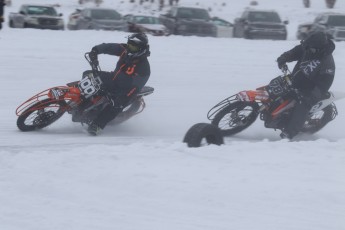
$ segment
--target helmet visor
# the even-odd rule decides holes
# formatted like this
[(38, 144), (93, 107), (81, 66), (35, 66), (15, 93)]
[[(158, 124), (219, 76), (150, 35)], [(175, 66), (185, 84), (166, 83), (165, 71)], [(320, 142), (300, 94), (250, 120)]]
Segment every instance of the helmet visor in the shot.
[(136, 45), (130, 42), (128, 42), (127, 45), (129, 52), (134, 53), (138, 52), (140, 49), (141, 48)]

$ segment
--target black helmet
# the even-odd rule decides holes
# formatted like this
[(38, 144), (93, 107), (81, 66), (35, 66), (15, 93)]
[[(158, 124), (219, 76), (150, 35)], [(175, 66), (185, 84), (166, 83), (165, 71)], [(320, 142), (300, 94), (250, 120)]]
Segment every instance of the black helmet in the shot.
[(310, 35), (305, 39), (301, 41), (301, 43), (304, 49), (311, 54), (322, 54), (325, 50), (329, 43), (329, 41), (330, 35), (320, 31), (316, 32), (315, 32)]
[(127, 53), (128, 57), (133, 58), (138, 58), (144, 56), (149, 56), (150, 54), (149, 48), (148, 39), (145, 33), (134, 33), (128, 37), (127, 44)]

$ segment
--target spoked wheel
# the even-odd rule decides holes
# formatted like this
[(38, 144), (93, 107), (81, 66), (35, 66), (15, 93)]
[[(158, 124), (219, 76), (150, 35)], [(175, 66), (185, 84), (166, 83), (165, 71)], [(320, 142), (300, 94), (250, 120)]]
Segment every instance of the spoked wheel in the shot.
[(251, 125), (256, 119), (258, 115), (258, 111), (259, 107), (257, 103), (253, 102), (245, 102), (239, 101), (231, 104), (223, 109), (217, 114), (215, 116), (211, 123), (219, 128), (222, 135), (227, 136), (233, 135), (242, 131)]
[(38, 102), (30, 107), (18, 117), (17, 122), (17, 127), (22, 131), (32, 131), (43, 128), (48, 126), (60, 118), (65, 112), (65, 108), (66, 104), (65, 101), (54, 101), (47, 99), (42, 101)]
[(315, 133), (319, 131), (324, 127), (328, 124), (327, 123), (334, 119), (337, 115), (337, 111), (336, 107), (334, 103), (331, 104), (315, 114), (314, 114), (308, 118), (303, 127), (301, 130), (301, 132), (306, 133)]
[(187, 131), (187, 132), (184, 138), (183, 142), (187, 143), (188, 147), (199, 147), (209, 145), (211, 144), (220, 145), (224, 143), (222, 135), (217, 127), (211, 124), (205, 123), (198, 123), (194, 125)]

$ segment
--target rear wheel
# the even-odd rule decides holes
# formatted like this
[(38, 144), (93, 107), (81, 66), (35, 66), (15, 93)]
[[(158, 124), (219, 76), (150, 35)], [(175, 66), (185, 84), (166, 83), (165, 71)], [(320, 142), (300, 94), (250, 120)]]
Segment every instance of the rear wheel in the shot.
[(205, 123), (198, 123), (194, 125), (187, 131), (187, 132), (184, 138), (183, 142), (187, 143), (188, 147), (199, 147), (209, 145), (211, 144), (220, 145), (224, 143), (222, 135), (217, 127), (211, 124)]
[(306, 133), (315, 133), (319, 131), (324, 127), (332, 120), (337, 116), (337, 110), (335, 104), (334, 105), (333, 103), (329, 105), (322, 110), (313, 115), (308, 118), (301, 130), (301, 132)]
[(242, 131), (251, 125), (256, 119), (258, 115), (258, 111), (259, 107), (257, 103), (253, 102), (245, 102), (239, 101), (231, 104), (223, 109), (217, 114), (215, 116), (211, 123), (219, 128), (222, 135), (227, 136), (233, 135)]
[(31, 106), (17, 118), (17, 127), (22, 131), (32, 131), (46, 127), (58, 120), (66, 111), (64, 107), (66, 106), (65, 101), (54, 101), (48, 99), (38, 102)]

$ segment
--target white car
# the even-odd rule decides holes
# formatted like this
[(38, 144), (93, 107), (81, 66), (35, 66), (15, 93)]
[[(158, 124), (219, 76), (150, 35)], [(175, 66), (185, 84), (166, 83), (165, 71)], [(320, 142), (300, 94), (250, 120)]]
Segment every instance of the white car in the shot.
[(93, 7), (95, 8), (90, 8), (78, 9), (69, 16), (69, 19), (66, 27), (70, 30), (118, 30), (122, 31), (125, 29), (126, 23), (123, 19), (121, 14), (116, 11), (117, 10), (107, 8), (103, 8)]
[(217, 27), (217, 31), (216, 36), (219, 37), (233, 37), (233, 24), (223, 19), (217, 17), (213, 17), (211, 20), (216, 26)]
[(127, 28), (126, 28), (128, 32), (143, 32), (156, 36), (165, 36), (169, 35), (169, 31), (168, 30), (160, 21), (158, 17), (153, 16), (139, 15), (135, 15), (129, 14), (124, 16), (125, 21), (126, 20), (127, 24)]

